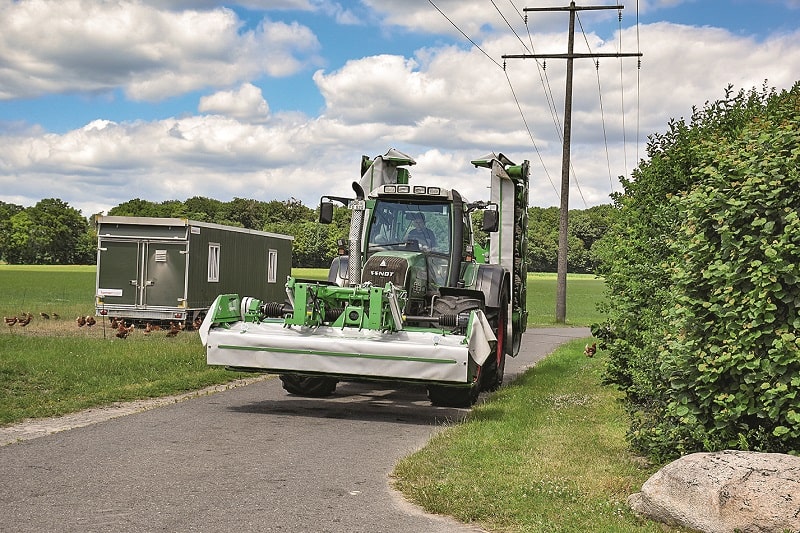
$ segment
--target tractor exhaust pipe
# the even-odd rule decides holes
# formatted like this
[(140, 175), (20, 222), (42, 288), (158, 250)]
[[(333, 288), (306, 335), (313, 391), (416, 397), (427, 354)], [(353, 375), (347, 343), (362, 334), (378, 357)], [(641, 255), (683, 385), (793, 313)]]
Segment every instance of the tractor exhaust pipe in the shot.
[(365, 197), (364, 191), (358, 182), (353, 182), (352, 187), (356, 195), (356, 200), (352, 203), (351, 223), (349, 239), (348, 285), (352, 286), (359, 285), (361, 281), (362, 265), (361, 242), (364, 220), (366, 206), (364, 201)]

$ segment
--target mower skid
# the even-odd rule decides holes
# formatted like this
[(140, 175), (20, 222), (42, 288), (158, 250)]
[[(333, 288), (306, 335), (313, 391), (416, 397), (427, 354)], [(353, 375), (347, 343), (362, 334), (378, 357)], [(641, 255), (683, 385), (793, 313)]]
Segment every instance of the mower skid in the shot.
[(262, 369), (274, 373), (311, 372), (347, 378), (364, 377), (459, 383), (467, 383), (469, 357), (485, 360), (490, 340), (479, 334), (469, 336), (474, 340), (470, 343), (465, 336), (444, 334), (440, 331), (432, 332), (409, 331), (387, 332), (351, 328), (283, 326), (282, 321), (254, 323), (240, 321), (226, 326), (209, 328), (206, 335), (207, 362), (211, 365)]

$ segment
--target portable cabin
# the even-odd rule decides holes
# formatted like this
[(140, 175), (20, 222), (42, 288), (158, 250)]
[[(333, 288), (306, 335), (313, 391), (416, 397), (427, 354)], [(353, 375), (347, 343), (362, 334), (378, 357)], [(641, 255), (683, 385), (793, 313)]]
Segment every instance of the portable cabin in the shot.
[(96, 286), (96, 314), (136, 320), (171, 321), (183, 322), (203, 315), (219, 294), (229, 293), (250, 294), (264, 301), (285, 302), (285, 282), (291, 271), (292, 236), (177, 218), (161, 218), (114, 216), (98, 216), (96, 220), (98, 240)]

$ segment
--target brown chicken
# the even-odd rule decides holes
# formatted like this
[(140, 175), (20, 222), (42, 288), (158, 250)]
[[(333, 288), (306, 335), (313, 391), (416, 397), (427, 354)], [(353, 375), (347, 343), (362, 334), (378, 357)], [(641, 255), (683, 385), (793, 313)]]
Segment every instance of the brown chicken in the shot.
[(76, 322), (78, 326), (78, 327), (82, 327), (86, 325), (86, 318), (82, 316), (80, 316), (76, 318)]
[(18, 317), (17, 323), (19, 326), (24, 327), (28, 325), (31, 321), (33, 317), (33, 315), (29, 313), (23, 313), (22, 319)]
[(96, 324), (96, 319), (92, 316), (88, 316), (86, 317), (85, 318), (87, 327), (91, 327)]
[(173, 322), (170, 322), (170, 328), (168, 332), (166, 334), (167, 337), (175, 337), (181, 330), (181, 329), (180, 325)]
[(4, 323), (10, 327), (16, 324), (18, 320), (16, 316), (14, 317), (4, 317)]
[(123, 321), (120, 321), (118, 326), (116, 335), (118, 338), (125, 339), (134, 329), (134, 325), (126, 327)]
[(147, 322), (144, 330), (144, 334), (147, 335), (153, 331), (157, 331), (161, 330), (161, 327), (157, 324), (155, 325), (149, 322)]
[(50, 319), (50, 315), (44, 312), (40, 312), (40, 317), (46, 320), (48, 320)]
[(588, 357), (592, 357), (596, 354), (597, 348), (596, 343), (592, 343), (591, 345), (587, 344), (585, 347), (584, 354)]

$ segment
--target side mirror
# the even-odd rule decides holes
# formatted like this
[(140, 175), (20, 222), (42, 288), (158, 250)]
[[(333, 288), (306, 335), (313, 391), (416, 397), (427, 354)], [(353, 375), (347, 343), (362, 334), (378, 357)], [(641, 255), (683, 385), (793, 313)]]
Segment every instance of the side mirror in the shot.
[(499, 218), (499, 214), (497, 210), (484, 210), (483, 212), (482, 229), (484, 232), (489, 233), (496, 232), (498, 229)]
[(332, 202), (321, 202), (319, 212), (319, 222), (323, 224), (328, 224), (332, 223), (333, 219), (334, 206)]

